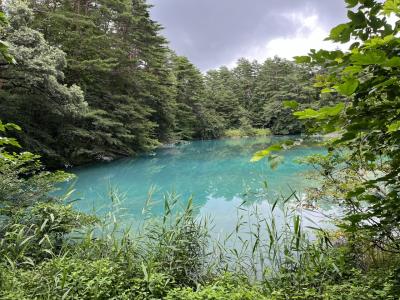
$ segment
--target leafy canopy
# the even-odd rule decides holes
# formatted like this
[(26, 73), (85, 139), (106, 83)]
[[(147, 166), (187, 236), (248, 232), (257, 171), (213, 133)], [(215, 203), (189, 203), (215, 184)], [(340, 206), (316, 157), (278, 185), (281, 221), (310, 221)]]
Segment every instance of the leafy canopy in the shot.
[[(400, 251), (400, 244), (398, 240), (398, 233), (400, 229), (400, 147), (400, 42), (399, 31), (400, 3), (396, 0), (379, 1), (367, 0), (347, 0), (349, 22), (337, 26), (331, 30), (328, 40), (339, 43), (353, 42), (347, 52), (340, 51), (312, 50), (308, 56), (296, 57), (297, 63), (306, 63), (325, 68), (327, 72), (322, 76), (317, 77), (316, 85), (323, 87), (323, 91), (344, 96), (344, 101), (336, 106), (323, 108), (317, 111), (309, 109), (293, 113), (301, 119), (310, 120), (309, 125), (310, 132), (328, 133), (336, 132), (337, 138), (329, 143), (330, 154), (343, 147), (347, 151), (348, 159), (344, 164), (362, 178), (356, 188), (349, 187), (344, 197), (348, 209), (344, 225), (348, 230), (365, 233), (375, 243), (383, 247), (390, 245), (392, 250)], [(389, 16), (396, 22), (389, 22)]]

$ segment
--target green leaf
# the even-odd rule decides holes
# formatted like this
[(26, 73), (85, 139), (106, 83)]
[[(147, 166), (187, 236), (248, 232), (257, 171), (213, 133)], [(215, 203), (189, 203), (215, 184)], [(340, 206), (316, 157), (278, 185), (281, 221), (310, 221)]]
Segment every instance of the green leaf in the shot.
[(343, 83), (335, 87), (338, 92), (343, 95), (348, 96), (352, 95), (355, 92), (359, 85), (359, 81), (357, 79), (353, 78), (349, 78)]
[(365, 7), (371, 8), (375, 6), (376, 6), (376, 0), (359, 0), (359, 3), (363, 5)]
[(370, 50), (363, 53), (356, 53), (351, 56), (351, 61), (356, 65), (363, 65), (380, 64), (384, 63), (386, 60), (386, 55), (384, 51), (380, 50)]
[(15, 64), (16, 64), (16, 62), (14, 58), (8, 52), (8, 44), (5, 42), (1, 40), (0, 41), (0, 53), (8, 63)]
[(304, 119), (311, 119), (318, 118), (319, 114), (316, 110), (310, 109), (304, 109), (306, 110), (295, 112), (292, 114), (297, 117), (301, 120)]
[(386, 0), (383, 6), (383, 10), (386, 15), (390, 15), (391, 13), (398, 14), (400, 13), (400, 0)]
[(0, 12), (0, 25), (4, 26), (8, 24), (8, 21), (6, 17), (4, 12)]
[(358, 136), (358, 132), (356, 131), (349, 131), (345, 133), (341, 136), (340, 142), (344, 142), (349, 141), (354, 139)]
[(321, 94), (323, 94), (335, 92), (336, 91), (330, 88), (325, 88), (321, 90)]
[(334, 106), (327, 106), (320, 109), (319, 112), (324, 119), (328, 117), (334, 117), (338, 115), (342, 112), (345, 107), (344, 103), (342, 101)]
[(349, 19), (351, 19), (353, 24), (357, 26), (364, 25), (366, 24), (366, 18), (363, 12), (360, 10), (356, 13), (350, 10), (349, 9), (348, 14)]
[(393, 57), (385, 61), (382, 65), (382, 66), (387, 67), (399, 67), (400, 65), (400, 57), (396, 57), (398, 56), (394, 57)]
[(0, 138), (0, 146), (5, 145), (9, 145), (14, 146), (19, 148), (21, 147), (17, 140), (13, 138), (1, 137)]
[(348, 42), (350, 39), (351, 30), (349, 22), (344, 24), (341, 24), (333, 28), (330, 32), (328, 39), (331, 40), (344, 43)]
[(21, 127), (13, 123), (6, 123), (5, 125), (4, 123), (4, 128), (8, 130), (13, 130), (20, 131), (22, 130)]
[(334, 106), (330, 107), (324, 107), (319, 110), (320, 113), (325, 116), (331, 117), (339, 115), (344, 109), (345, 108), (345, 104), (341, 102)]
[(273, 145), (272, 145), (266, 149), (256, 152), (253, 156), (251, 160), (251, 162), (255, 162), (259, 161), (270, 154), (272, 151), (279, 151), (283, 150), (283, 147), (279, 144), (275, 144)]
[(304, 119), (312, 119), (323, 120), (332, 117), (336, 116), (342, 112), (345, 106), (344, 103), (338, 103), (338, 104), (332, 107), (324, 107), (317, 111), (312, 109), (307, 109), (303, 111), (299, 111), (294, 113), (293, 115), (297, 117), (301, 120)]
[(351, 8), (357, 5), (358, 4), (358, 0), (345, 0), (345, 1), (348, 5), (347, 4), (347, 8)]
[(388, 128), (388, 132), (390, 133), (400, 130), (400, 121), (397, 121), (387, 126)]
[(395, 78), (391, 78), (380, 83), (374, 86), (375, 87), (371, 90), (373, 91), (383, 88), (384, 88), (398, 82), (398, 79), (394, 77)]
[(348, 197), (346, 198), (350, 198), (359, 196), (365, 192), (365, 188), (361, 187), (359, 187), (354, 190), (349, 191), (346, 196)]
[(306, 63), (310, 63), (311, 61), (311, 57), (307, 56), (295, 56), (294, 58), (296, 63), (301, 64)]
[(376, 47), (385, 45), (394, 40), (395, 38), (393, 34), (391, 34), (384, 37), (385, 38), (380, 37), (376, 37), (372, 38), (369, 40), (365, 41), (365, 43), (364, 47), (367, 48), (374, 48)]
[(300, 104), (296, 101), (291, 101), (287, 100), (289, 101), (283, 101), (283, 106), (286, 108), (297, 109), (299, 105)]
[(349, 76), (353, 76), (351, 75), (357, 74), (362, 71), (362, 67), (360, 66), (348, 66), (344, 69), (343, 69), (342, 73), (347, 75)]

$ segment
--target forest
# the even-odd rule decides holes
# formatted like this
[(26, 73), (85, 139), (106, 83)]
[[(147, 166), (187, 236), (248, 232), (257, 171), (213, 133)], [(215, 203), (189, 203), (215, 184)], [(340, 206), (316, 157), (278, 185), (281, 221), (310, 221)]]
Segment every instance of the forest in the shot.
[[(296, 57), (294, 61), (276, 57), (261, 62), (240, 58), (234, 68), (222, 67), (202, 73), (188, 58), (175, 53), (162, 33), (162, 26), (151, 18), (149, 4), (144, 0), (28, 0), (10, 0), (1, 4), (0, 25), (0, 299), (216, 299), (283, 299), (400, 299), (400, 20), (400, 1), (346, 0), (348, 22), (333, 27), (327, 39), (333, 42), (349, 45), (348, 50), (310, 50), (309, 55)], [(151, 218), (138, 229), (125, 228), (118, 220), (118, 194), (111, 190), (110, 198), (115, 210), (104, 216), (88, 214), (75, 209), (70, 194), (60, 197), (52, 195), (60, 183), (73, 180), (69, 167), (133, 156), (151, 151), (163, 145), (187, 141), (261, 135), (297, 135), (322, 137), (327, 153), (306, 157), (301, 163), (311, 166), (320, 185), (308, 190), (309, 207), (323, 200), (336, 204), (343, 213), (334, 220), (335, 230), (314, 229), (313, 238), (309, 237), (298, 210), (285, 210), (285, 205), (295, 194), (275, 202), (271, 208), (271, 219), (265, 220), (249, 207), (239, 207), (258, 221), (244, 231), (252, 237), (244, 241), (239, 234), (244, 223), (240, 219), (232, 234), (241, 244), (241, 250), (229, 248), (229, 243), (211, 240), (207, 220), (198, 220), (190, 198), (183, 211), (176, 213), (177, 198), (165, 197), (163, 218)], [(301, 146), (301, 142), (280, 142), (254, 153), (252, 161), (274, 164), (282, 151)], [(279, 229), (274, 214), (278, 206), (285, 212), (285, 224)]]
[(270, 130), (273, 134), (297, 134), (303, 132), (303, 127), (282, 104), (285, 100), (295, 99), (303, 105), (311, 105), (315, 108), (333, 102), (335, 97), (320, 96), (319, 89), (313, 86), (313, 76), (320, 70), (277, 58), (269, 59), (262, 63), (241, 59), (232, 71), (225, 67), (202, 74), (187, 58), (178, 56), (169, 48), (166, 39), (160, 34), (161, 26), (150, 19), (149, 5), (142, 1), (70, 2), (30, 1), (29, 12), (21, 14), (19, 10), (9, 11), (10, 21), (7, 30), (3, 30), (2, 39), (9, 44), (9, 51), (17, 63), (1, 65), (1, 83), (0, 118), (4, 121), (18, 124), (23, 130), (15, 134), (24, 149), (40, 154), (48, 167), (61, 167), (128, 156), (153, 149), (161, 144), (184, 140), (217, 138), (223, 136), (227, 130), (239, 130), (238, 134), (249, 135), (256, 134), (258, 129)]

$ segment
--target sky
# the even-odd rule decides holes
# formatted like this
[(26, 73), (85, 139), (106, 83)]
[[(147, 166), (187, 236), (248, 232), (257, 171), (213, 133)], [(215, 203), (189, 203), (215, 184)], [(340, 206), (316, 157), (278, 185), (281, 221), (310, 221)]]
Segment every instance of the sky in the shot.
[(148, 0), (154, 6), (151, 10), (151, 17), (164, 27), (163, 34), (170, 42), (170, 46), (177, 54), (186, 56), (199, 68), (204, 71), (225, 65), (232, 68), (240, 57), (262, 61), (269, 57), (278, 56), (290, 59), (294, 56), (307, 54), (308, 50), (312, 48), (334, 49), (338, 46), (322, 40), (328, 35), (330, 28), (346, 21), (346, 12), (344, 0)]

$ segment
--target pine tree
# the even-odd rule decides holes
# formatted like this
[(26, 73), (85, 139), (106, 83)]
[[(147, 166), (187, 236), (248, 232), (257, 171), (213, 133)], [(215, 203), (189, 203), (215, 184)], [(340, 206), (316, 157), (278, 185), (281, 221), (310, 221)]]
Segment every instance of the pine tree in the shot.
[(74, 161), (129, 155), (155, 147), (158, 143), (169, 139), (174, 129), (174, 117), (175, 103), (173, 97), (170, 71), (167, 67), (168, 53), (165, 39), (159, 35), (160, 26), (149, 18), (149, 6), (145, 1), (133, 1), (123, 0), (111, 1), (106, 0), (101, 2), (73, 1), (63, 1), (59, 4), (48, 2), (34, 2), (39, 12), (36, 19), (36, 26), (42, 30), (48, 40), (62, 48), (67, 53), (68, 65), (66, 72), (67, 81), (76, 82), (84, 89), (90, 109), (75, 140), (78, 145), (79, 151), (70, 154)]
[(238, 96), (241, 106), (250, 112), (252, 110), (254, 97), (254, 92), (260, 66), (257, 61), (251, 62), (244, 58), (238, 59), (237, 65), (232, 71), (234, 79), (233, 89), (236, 95)]
[(203, 136), (207, 129), (204, 127), (211, 123), (211, 114), (216, 112), (212, 112), (206, 107), (205, 96), (205, 88), (203, 76), (199, 70), (185, 57), (173, 55), (172, 67), (175, 78), (175, 96), (177, 104), (176, 117), (176, 131), (179, 139), (207, 138), (209, 135)]
[(227, 67), (223, 67), (216, 71), (209, 71), (206, 76), (206, 85), (207, 101), (211, 103), (216, 112), (223, 118), (225, 127), (226, 129), (233, 128), (238, 128), (240, 125), (240, 118), (246, 113), (240, 104), (239, 99), (233, 88), (234, 79), (232, 74)]
[(256, 81), (256, 85), (254, 93), (254, 106), (252, 112), (253, 119), (257, 126), (270, 128), (274, 134), (296, 134), (302, 132), (302, 125), (292, 114), (290, 110), (284, 107), (283, 102), (290, 100), (295, 100), (301, 103), (308, 103), (318, 100), (314, 98), (317, 96), (316, 90), (312, 85), (312, 79), (313, 73), (306, 69), (298, 66), (287, 60), (276, 57), (272, 59), (267, 59), (261, 67)]

